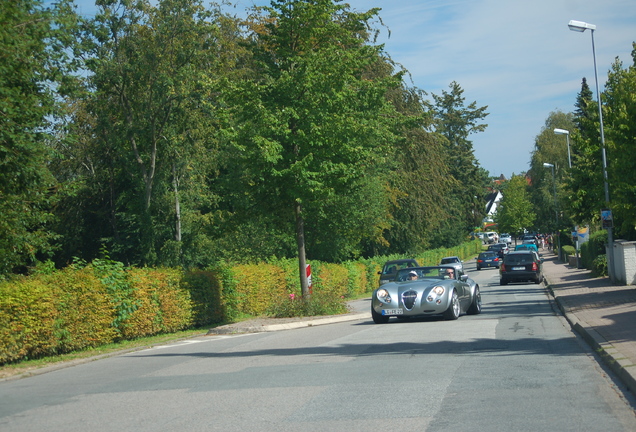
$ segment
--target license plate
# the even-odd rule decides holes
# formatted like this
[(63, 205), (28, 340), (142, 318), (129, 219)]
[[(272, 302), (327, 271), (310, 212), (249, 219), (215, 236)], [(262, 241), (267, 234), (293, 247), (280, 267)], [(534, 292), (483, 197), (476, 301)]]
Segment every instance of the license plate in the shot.
[(386, 310), (382, 310), (382, 315), (399, 315), (403, 314), (403, 310), (401, 309), (384, 309)]
[(525, 270), (525, 267), (523, 266), (519, 267), (513, 267), (512, 270), (514, 271)]

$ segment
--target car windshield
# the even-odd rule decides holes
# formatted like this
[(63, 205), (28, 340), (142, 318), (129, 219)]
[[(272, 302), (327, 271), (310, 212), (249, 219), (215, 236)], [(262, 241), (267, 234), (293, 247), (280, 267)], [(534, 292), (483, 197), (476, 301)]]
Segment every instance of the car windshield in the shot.
[(493, 252), (488, 252), (490, 253), (481, 253), (479, 256), (479, 258), (483, 259), (488, 258), (492, 258), (496, 256), (497, 255)]
[(386, 263), (382, 271), (382, 274), (386, 275), (387, 274), (393, 274), (397, 272), (399, 270), (411, 267), (415, 267), (413, 263), (409, 261), (404, 261), (406, 262), (398, 262)]
[(514, 265), (518, 264), (523, 265), (530, 264), (534, 262), (533, 254), (508, 254), (505, 259), (505, 264)]
[(441, 260), (441, 264), (449, 264), (456, 263), (459, 261), (458, 258), (444, 258)]
[(446, 267), (416, 267), (418, 268), (403, 269), (398, 271), (398, 274), (396, 278), (397, 281), (407, 281), (414, 280), (410, 278), (410, 273), (415, 271), (418, 280), (423, 279), (434, 279), (441, 280), (445, 279), (446, 273), (449, 269), (452, 270), (452, 268)]

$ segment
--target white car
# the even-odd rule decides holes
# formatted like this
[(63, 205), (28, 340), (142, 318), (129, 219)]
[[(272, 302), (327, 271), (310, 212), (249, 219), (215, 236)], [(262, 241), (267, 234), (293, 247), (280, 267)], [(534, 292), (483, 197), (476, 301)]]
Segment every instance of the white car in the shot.
[(458, 270), (462, 273), (464, 273), (463, 261), (461, 261), (459, 257), (455, 256), (448, 256), (450, 257), (445, 257), (441, 259), (439, 265), (444, 266), (442, 265), (446, 265), (451, 266)]
[(510, 234), (504, 233), (500, 235), (499, 243), (500, 242), (504, 242), (508, 244), (509, 246), (512, 242), (512, 238)]
[(485, 234), (484, 241), (485, 243), (490, 244), (497, 243), (498, 241), (498, 236), (496, 232), (486, 232)]

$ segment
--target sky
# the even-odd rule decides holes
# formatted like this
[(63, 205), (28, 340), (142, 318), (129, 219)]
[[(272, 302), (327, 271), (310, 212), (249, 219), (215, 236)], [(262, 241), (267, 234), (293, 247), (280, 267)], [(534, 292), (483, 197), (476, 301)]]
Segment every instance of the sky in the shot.
[[(535, 139), (542, 131), (549, 114), (554, 111), (572, 112), (584, 76), (596, 98), (592, 38), (589, 29), (583, 33), (570, 31), (567, 24), (571, 19), (597, 25), (594, 37), (599, 84), (602, 93), (608, 70), (618, 56), (625, 67), (631, 65), (632, 42), (636, 41), (636, 0), (345, 0), (353, 9), (359, 11), (381, 8), (379, 15), (384, 25), (378, 43), (385, 43), (385, 51), (410, 72), (412, 82), (406, 83), (428, 93), (428, 99), (432, 101), (432, 94), (440, 95), (455, 80), (464, 91), (465, 106), (475, 101), (478, 107), (487, 106), (488, 117), (483, 121), (488, 125), (486, 131), (470, 135), (477, 160), (492, 176), (520, 174), (528, 170)], [(231, 0), (236, 8), (231, 12), (241, 16), (247, 7), (270, 5), (269, 0)], [(81, 14), (94, 14), (94, 0), (75, 0)]]

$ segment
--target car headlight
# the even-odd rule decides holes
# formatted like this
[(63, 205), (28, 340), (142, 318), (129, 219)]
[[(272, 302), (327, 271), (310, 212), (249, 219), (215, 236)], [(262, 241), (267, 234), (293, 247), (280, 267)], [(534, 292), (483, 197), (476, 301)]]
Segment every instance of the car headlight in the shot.
[(379, 300), (384, 303), (389, 303), (391, 302), (391, 298), (389, 292), (385, 289), (379, 289), (376, 293), (376, 295)]
[(440, 297), (444, 294), (445, 290), (445, 288), (441, 286), (435, 286), (431, 291), (427, 297), (427, 302), (432, 302), (436, 300), (436, 297), (438, 305), (441, 301)]

